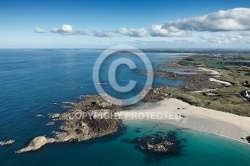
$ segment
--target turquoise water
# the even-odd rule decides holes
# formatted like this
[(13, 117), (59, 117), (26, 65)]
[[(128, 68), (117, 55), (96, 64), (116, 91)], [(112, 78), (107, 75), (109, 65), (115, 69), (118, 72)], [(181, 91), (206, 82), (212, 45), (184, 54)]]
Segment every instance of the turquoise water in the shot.
[[(250, 147), (240, 143), (231, 140), (188, 130), (180, 130), (168, 125), (157, 125), (153, 123), (124, 123), (127, 128), (123, 133), (81, 143), (65, 143), (48, 145), (37, 151), (21, 154), (14, 154), (15, 151), (27, 145), (28, 142), (35, 137), (41, 135), (51, 136), (51, 131), (57, 131), (60, 124), (58, 122), (53, 126), (45, 126), (50, 121), (46, 116), (48, 112), (60, 112), (65, 111), (60, 107), (51, 103), (61, 103), (65, 101), (78, 101), (79, 95), (96, 94), (92, 81), (92, 70), (95, 60), (101, 52), (96, 50), (57, 50), (53, 49), (43, 50), (9, 50), (5, 50), (0, 50), (0, 101), (1, 105), (0, 110), (0, 141), (10, 139), (16, 140), (15, 144), (8, 146), (0, 146), (0, 165), (108, 165), (195, 165), (250, 165)], [(151, 134), (157, 131), (168, 131), (173, 130), (177, 132), (179, 137), (186, 139), (181, 156), (169, 158), (164, 158), (158, 161), (154, 160), (154, 156), (147, 155), (135, 149), (133, 144), (129, 144), (120, 140), (124, 138), (130, 139)], [(126, 84), (131, 78), (138, 81), (140, 85), (143, 85), (146, 76), (136, 74), (130, 71), (125, 68), (121, 68), (121, 73), (117, 80), (121, 84)], [(149, 53), (148, 56), (152, 62), (154, 68), (157, 68), (159, 63), (163, 61), (170, 61), (177, 57), (179, 54), (158, 53)], [(156, 78), (154, 82), (154, 86), (160, 86), (164, 85), (175, 86), (183, 85), (183, 82), (178, 80), (169, 80), (161, 78)], [(106, 90), (118, 97), (124, 96), (115, 92), (106, 84)], [(142, 87), (138, 86), (131, 94), (126, 94), (127, 96), (137, 92)], [(140, 65), (140, 61), (133, 56), (125, 55), (129, 56)], [(135, 132), (136, 128), (142, 128), (140, 133)], [(103, 76), (102, 81), (107, 81), (107, 77)], [(39, 114), (46, 115), (43, 117), (35, 117)], [(103, 75), (107, 73), (107, 69), (103, 69)], [(145, 70), (141, 66), (139, 70)], [(110, 59), (111, 62), (115, 57)]]

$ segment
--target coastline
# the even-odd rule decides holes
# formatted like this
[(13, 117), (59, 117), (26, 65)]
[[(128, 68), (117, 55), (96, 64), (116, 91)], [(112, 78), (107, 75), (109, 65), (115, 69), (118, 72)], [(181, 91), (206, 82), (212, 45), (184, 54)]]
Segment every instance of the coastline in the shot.
[[(122, 120), (134, 120), (132, 119), (113, 118), (109, 119), (102, 118), (98, 120), (93, 120), (93, 114), (97, 111), (104, 114), (109, 114), (113, 115), (130, 113), (142, 113), (151, 112), (155, 113), (160, 112), (177, 112), (182, 118), (178, 120), (144, 119), (134, 119), (138, 121), (147, 120), (162, 123), (170, 124), (181, 128), (194, 130), (211, 134), (225, 137), (236, 140), (241, 142), (248, 143), (247, 137), (249, 137), (250, 129), (250, 117), (245, 117), (230, 113), (225, 112), (219, 109), (209, 107), (212, 100), (209, 98), (208, 103), (209, 105), (203, 105), (199, 98), (205, 96), (202, 93), (198, 96), (189, 96), (193, 92), (204, 92), (204, 88), (207, 92), (224, 88), (230, 84), (229, 82), (218, 80), (213, 77), (220, 77), (222, 73), (217, 71), (213, 68), (205, 68), (197, 67), (198, 73), (193, 75), (179, 74), (172, 72), (168, 72), (160, 70), (156, 70), (154, 74), (157, 76), (172, 79), (180, 79), (185, 81), (185, 85), (177, 88), (162, 87), (158, 88), (152, 88), (146, 96), (142, 100), (144, 104), (134, 107), (125, 107), (117, 106), (104, 100), (100, 95), (86, 95), (82, 101), (75, 103), (65, 103), (66, 112), (62, 113), (51, 114), (50, 117), (53, 120), (59, 120), (62, 124), (60, 128), (60, 131), (51, 138), (48, 138), (41, 136), (34, 138), (27, 147), (15, 152), (20, 153), (38, 149), (48, 143), (61, 142), (67, 142), (76, 141), (80, 142), (110, 134), (116, 132), (122, 124)], [(85, 114), (88, 116), (81, 116), (81, 119), (76, 118), (79, 113), (81, 114)], [(146, 74), (142, 72), (138, 74)], [(215, 93), (211, 94), (216, 95)]]
[(179, 113), (184, 117), (178, 120), (162, 119), (133, 118), (126, 116), (126, 119), (122, 119), (125, 121), (148, 121), (173, 125), (179, 127), (193, 130), (197, 131), (211, 134), (225, 137), (239, 141), (247, 144), (247, 140), (243, 139), (247, 137), (250, 132), (250, 118), (248, 117), (239, 116), (234, 114), (218, 111), (201, 107), (196, 107), (177, 99), (171, 98), (160, 101), (156, 103), (146, 103), (141, 106), (137, 108), (134, 108), (128, 111), (123, 111), (116, 113), (121, 117), (128, 113), (133, 114), (137, 114), (150, 112), (151, 113), (157, 113), (162, 112), (160, 113), (174, 112)]
[[(170, 99), (169, 97), (154, 103), (147, 101), (140, 108), (135, 108), (129, 111), (125, 112), (119, 112), (120, 116), (123, 116), (127, 113), (133, 114), (148, 113), (146, 112), (154, 113), (158, 113), (177, 112), (183, 117), (179, 120), (175, 120), (149, 119), (136, 119), (138, 121), (142, 120), (145, 121), (151, 121), (159, 123), (163, 123), (173, 125), (177, 127), (184, 128), (206, 133), (224, 137), (250, 145), (248, 139), (250, 132), (250, 116), (244, 116), (238, 114), (238, 113), (229, 111), (217, 110), (216, 108), (205, 106), (194, 100), (191, 95), (191, 100), (187, 100), (185, 94), (189, 92), (183, 91), (179, 91), (184, 94), (184, 97), (181, 97), (183, 94), (179, 95), (171, 94), (176, 92), (170, 92)], [(207, 67), (197, 65), (195, 68), (202, 73), (206, 77), (207, 81), (203, 80), (202, 81), (206, 86), (199, 89), (195, 86), (195, 90), (191, 90), (190, 93), (199, 93), (205, 95), (206, 91), (208, 95), (216, 95), (219, 89), (223, 89), (235, 85), (230, 83), (219, 78), (224, 77), (229, 73), (219, 71), (212, 67), (205, 66)], [(156, 74), (164, 77), (171, 78), (171, 74), (164, 72), (166, 73), (157, 72)], [(221, 87), (215, 88), (210, 85), (207, 85), (208, 81), (210, 83), (216, 83), (221, 85)], [(180, 65), (179, 62), (184, 59), (175, 62), (174, 64), (178, 64), (179, 69), (181, 67), (187, 68), (187, 66)], [(184, 79), (187, 85), (189, 82), (188, 76), (185, 75)], [(174, 78), (178, 78), (182, 76), (175, 73)], [(198, 84), (192, 81), (191, 80), (191, 85)], [(131, 119), (128, 118), (123, 120), (127, 121), (135, 119)], [(198, 95), (194, 97), (201, 96), (202, 98), (202, 95)], [(211, 103), (213, 99), (209, 99)], [(197, 73), (199, 77), (202, 76)], [(197, 78), (191, 78), (194, 80)], [(164, 91), (168, 93), (168, 90)]]

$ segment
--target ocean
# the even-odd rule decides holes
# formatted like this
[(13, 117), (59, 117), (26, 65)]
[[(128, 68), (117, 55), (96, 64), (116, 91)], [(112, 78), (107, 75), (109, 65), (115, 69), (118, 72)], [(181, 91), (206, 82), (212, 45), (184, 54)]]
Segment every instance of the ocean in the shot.
[[(61, 106), (63, 102), (75, 102), (79, 101), (82, 95), (97, 94), (92, 79), (92, 72), (95, 61), (102, 51), (97, 49), (0, 49), (0, 56), (0, 141), (11, 139), (16, 141), (14, 144), (6, 146), (0, 146), (0, 166), (19, 165), (17, 166), (36, 165), (133, 165), (173, 165), (177, 166), (182, 165), (228, 165), (235, 165), (242, 166), (250, 165), (250, 146), (242, 143), (225, 138), (189, 130), (177, 128), (173, 126), (164, 124), (158, 124), (150, 122), (124, 122), (125, 128), (123, 132), (100, 138), (80, 143), (76, 142), (52, 144), (47, 145), (36, 151), (20, 154), (13, 153), (17, 150), (26, 146), (34, 137), (42, 135), (52, 136), (53, 132), (59, 131), (60, 122), (57, 122), (52, 126), (45, 125), (51, 121), (47, 116), (48, 113), (54, 113), (66, 111)], [(157, 131), (167, 132), (172, 131), (176, 132), (178, 137), (182, 139), (183, 144), (180, 155), (160, 158), (150, 154), (146, 154), (136, 149), (134, 144), (122, 141), (125, 139), (133, 139), (157, 133)], [(109, 63), (118, 57), (124, 56), (129, 57), (138, 64), (138, 70), (142, 71), (146, 69), (137, 57), (129, 54), (115, 55), (106, 61), (102, 71), (101, 78), (105, 90), (116, 97), (125, 98), (132, 96), (140, 91), (146, 79), (146, 75), (140, 75), (124, 66), (120, 67), (117, 82), (122, 85), (126, 85), (130, 79), (136, 80), (138, 84), (133, 91), (125, 95), (115, 92), (107, 83), (107, 70)], [(154, 69), (159, 68), (159, 64), (163, 62), (169, 62), (187, 54), (165, 53), (155, 53), (151, 52), (146, 54), (152, 63)], [(156, 77), (153, 83), (154, 87), (166, 85), (169, 86), (179, 86), (184, 83), (180, 80), (172, 80)], [(140, 132), (136, 131), (140, 128)]]

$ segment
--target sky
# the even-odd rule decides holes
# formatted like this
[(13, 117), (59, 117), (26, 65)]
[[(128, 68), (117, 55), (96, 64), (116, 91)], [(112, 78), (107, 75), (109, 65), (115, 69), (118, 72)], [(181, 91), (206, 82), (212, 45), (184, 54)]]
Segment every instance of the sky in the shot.
[(0, 48), (106, 48), (117, 44), (126, 43), (141, 48), (246, 48), (250, 48), (250, 0), (244, 0), (161, 0), (69, 0), (0, 0)]

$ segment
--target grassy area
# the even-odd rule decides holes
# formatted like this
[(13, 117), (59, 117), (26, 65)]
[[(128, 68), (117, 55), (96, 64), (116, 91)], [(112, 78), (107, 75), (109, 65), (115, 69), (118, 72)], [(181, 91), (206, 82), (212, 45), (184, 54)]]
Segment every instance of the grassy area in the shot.
[(174, 97), (180, 99), (193, 105), (209, 108), (221, 111), (228, 112), (244, 116), (250, 116), (250, 102), (243, 99), (240, 95), (240, 91), (250, 89), (250, 88), (242, 84), (246, 81), (250, 81), (250, 66), (240, 66), (239, 63), (244, 62), (250, 60), (250, 55), (238, 56), (228, 56), (230, 57), (224, 56), (220, 57), (208, 55), (200, 56), (196, 55), (188, 58), (183, 59), (178, 63), (185, 66), (189, 66), (202, 65), (206, 67), (214, 69), (220, 72), (221, 76), (217, 79), (229, 82), (233, 85), (229, 87), (224, 87), (217, 90), (218, 91), (213, 91), (214, 95), (207, 95), (207, 93), (196, 93), (185, 91), (181, 89), (167, 89), (168, 93), (172, 93)]

